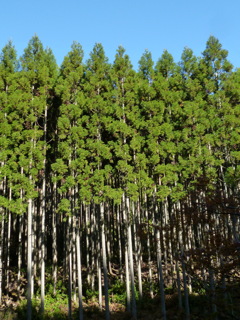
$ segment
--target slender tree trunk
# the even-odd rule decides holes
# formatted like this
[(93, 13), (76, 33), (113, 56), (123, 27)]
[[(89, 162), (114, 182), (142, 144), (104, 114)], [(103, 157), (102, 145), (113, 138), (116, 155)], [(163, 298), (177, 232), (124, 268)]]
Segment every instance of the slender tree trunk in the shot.
[[(10, 252), (11, 234), (11, 229), (12, 219), (12, 215), (9, 209), (8, 214), (8, 224), (7, 241), (7, 257), (6, 270), (6, 282), (7, 294), (9, 294), (9, 285), (10, 261)], [(12, 199), (12, 190), (10, 185), (9, 192), (9, 201), (13, 200)]]
[(162, 261), (161, 257), (162, 255), (161, 251), (160, 236), (160, 232), (158, 228), (156, 231), (156, 235), (157, 253), (157, 261), (159, 277), (160, 290), (161, 302), (162, 316), (163, 320), (165, 320), (167, 319), (166, 312), (165, 300), (164, 283), (162, 265)]
[(123, 251), (122, 246), (121, 229), (121, 224), (122, 226), (120, 219), (120, 207), (118, 204), (117, 209), (117, 236), (118, 240), (119, 258), (119, 266), (120, 280), (123, 281)]
[(68, 228), (67, 234), (68, 232), (67, 243), (67, 249), (66, 249), (68, 256), (68, 316), (69, 320), (73, 319), (72, 318), (72, 237), (72, 219), (69, 215), (68, 222), (68, 224), (67, 228)]
[(128, 253), (128, 248), (126, 244), (125, 247), (125, 265), (126, 281), (126, 287), (127, 303), (127, 311), (130, 312), (131, 310), (131, 302), (130, 285), (130, 281), (129, 270)]
[(39, 235), (39, 231), (37, 228), (37, 211), (36, 198), (34, 202), (34, 200), (32, 200), (32, 283), (31, 288), (32, 292), (31, 295), (33, 298), (34, 292), (34, 278), (36, 278), (37, 274), (37, 263), (41, 264), (40, 263), (41, 250), (37, 250), (39, 249), (39, 246), (38, 239), (40, 239)]
[[(167, 320), (166, 311), (165, 299), (164, 284), (163, 274), (162, 265), (162, 252), (161, 247), (160, 230), (160, 219), (159, 214), (160, 208), (155, 202), (154, 213), (154, 224), (157, 224), (157, 227), (155, 233), (156, 242), (157, 260), (158, 274), (160, 290), (161, 304), (162, 316), (163, 320)], [(155, 199), (156, 199), (155, 195), (154, 198)]]
[(90, 286), (91, 281), (90, 268), (90, 233), (91, 229), (90, 222), (90, 212), (89, 207), (88, 205), (84, 205), (85, 216), (85, 220), (86, 236), (86, 249), (87, 247), (86, 254), (86, 258), (87, 276), (87, 282)]
[(44, 310), (45, 290), (45, 218), (46, 202), (45, 198), (46, 194), (46, 184), (45, 171), (44, 169), (44, 174), (42, 188), (42, 195), (41, 213), (41, 237), (40, 235), (41, 243), (41, 248), (40, 246), (41, 254), (41, 313), (44, 314)]
[(153, 300), (153, 282), (152, 275), (153, 277), (152, 264), (151, 247), (150, 237), (151, 235), (151, 230), (149, 222), (150, 220), (150, 210), (148, 206), (147, 198), (145, 199), (147, 207), (146, 210), (146, 216), (145, 216), (148, 222), (147, 237), (147, 246), (148, 260), (149, 278), (149, 284), (150, 296)]
[[(33, 284), (33, 275), (32, 271), (33, 259), (32, 260), (33, 236), (32, 234), (33, 230), (32, 226), (33, 220), (33, 201), (31, 197), (28, 200), (28, 204), (27, 225), (27, 320), (31, 320), (32, 318), (32, 304)], [(31, 170), (32, 166), (32, 148), (31, 150), (30, 159), (30, 163), (29, 167)], [(32, 176), (30, 173), (29, 180), (30, 188), (32, 185)], [(31, 142), (31, 144), (34, 148), (34, 141), (32, 137)]]
[(185, 263), (183, 257), (183, 252), (182, 255), (182, 268), (183, 276), (184, 292), (184, 296), (185, 308), (185, 312), (186, 320), (190, 320), (190, 314), (189, 299), (189, 295), (187, 283), (186, 272)]
[(214, 320), (218, 320), (217, 312), (216, 299), (215, 282), (214, 277), (214, 273), (212, 267), (210, 267), (209, 270), (209, 274), (210, 290), (210, 298), (212, 307), (213, 317)]
[(112, 266), (111, 261), (112, 259), (113, 247), (115, 235), (115, 231), (114, 224), (111, 218), (111, 212), (110, 207), (112, 210), (112, 206), (109, 204), (111, 203), (107, 203), (107, 222), (105, 230), (106, 246), (106, 255), (108, 258), (108, 269), (110, 274), (112, 274)]
[(57, 276), (57, 225), (56, 221), (57, 217), (56, 215), (57, 203), (57, 186), (56, 182), (54, 182), (53, 189), (53, 201), (52, 220), (52, 243), (53, 241), (52, 247), (53, 265), (53, 294), (56, 295)]
[(179, 310), (182, 310), (183, 305), (182, 304), (182, 299), (181, 286), (181, 282), (179, 268), (179, 263), (177, 259), (176, 261), (176, 266), (177, 278), (177, 282), (178, 298), (178, 302)]
[(41, 242), (41, 313), (44, 314), (44, 310), (45, 290), (45, 239), (45, 226), (46, 206), (46, 157), (47, 137), (47, 105), (45, 105), (44, 116), (44, 150), (43, 171), (43, 177), (41, 195), (42, 200), (41, 203), (41, 238), (40, 236)]
[(3, 271), (4, 273), (3, 259), (4, 241), (4, 230), (5, 224), (4, 209), (2, 208), (0, 208), (1, 216), (1, 225), (0, 242), (0, 305), (2, 304), (3, 290)]
[(142, 300), (142, 294), (143, 296), (142, 287), (142, 275), (141, 264), (142, 260), (141, 247), (141, 240), (138, 234), (137, 233), (137, 229), (139, 225), (140, 217), (140, 199), (138, 199), (135, 211), (135, 205), (134, 201), (132, 207), (133, 213), (133, 217), (134, 221), (133, 228), (135, 244), (135, 250), (138, 278), (138, 279), (139, 299)]
[(27, 233), (27, 244), (28, 242), (27, 251), (27, 299), (27, 320), (31, 320), (32, 318), (32, 201), (31, 197), (28, 201), (28, 214)]
[(17, 292), (18, 290), (18, 295), (20, 294), (21, 276), (22, 258), (22, 242), (23, 224), (23, 220), (21, 214), (19, 217), (19, 222), (18, 239), (18, 274), (17, 279), (18, 283)]
[(73, 220), (73, 232), (72, 241), (73, 241), (72, 245), (72, 249), (73, 265), (73, 301), (76, 302), (77, 300), (77, 295), (76, 291), (77, 291), (76, 285), (77, 275), (77, 268), (76, 245), (76, 218), (74, 215)]
[[(18, 239), (18, 275), (17, 279), (18, 281), (18, 285), (17, 292), (18, 290), (18, 295), (20, 295), (21, 276), (22, 258), (23, 254), (22, 250), (23, 251), (22, 237), (23, 231), (23, 219), (22, 214), (23, 214), (22, 212), (19, 216), (19, 222)], [(21, 203), (23, 200), (23, 190), (21, 187), (20, 193), (20, 197)], [(21, 177), (23, 174), (23, 166), (21, 169)]]
[(137, 319), (136, 299), (135, 288), (134, 270), (133, 261), (132, 238), (131, 225), (129, 219), (130, 206), (129, 199), (128, 197), (125, 198), (126, 204), (126, 212), (127, 216), (126, 220), (127, 224), (127, 232), (128, 250), (128, 254), (130, 271), (131, 291), (131, 307), (132, 311), (133, 319)]
[(105, 316), (106, 320), (109, 320), (110, 318), (109, 303), (108, 284), (107, 265), (106, 246), (106, 238), (105, 234), (104, 217), (104, 205), (102, 202), (100, 205), (100, 211), (101, 227), (101, 231), (102, 249), (103, 269), (104, 277), (104, 286), (105, 304)]
[[(99, 270), (98, 265), (98, 253), (99, 247), (98, 249), (99, 244), (98, 237), (97, 228), (96, 217), (94, 207), (91, 213), (91, 210), (90, 213), (90, 219), (91, 223), (90, 225), (91, 231), (90, 229), (91, 237), (91, 247), (92, 251), (91, 260), (91, 271), (90, 269), (91, 277), (91, 287), (94, 292), (95, 288), (95, 268), (97, 268), (97, 273)], [(102, 289), (100, 288), (102, 287), (98, 286), (100, 290)], [(102, 277), (98, 277), (99, 280)], [(102, 292), (99, 292), (99, 296), (100, 294)]]
[(102, 277), (101, 266), (100, 253), (99, 255), (100, 249), (100, 244), (98, 241), (98, 250), (97, 263), (98, 279), (98, 283), (99, 299), (99, 306), (101, 311), (102, 309), (102, 303), (103, 299), (102, 294)]
[(78, 283), (78, 290), (79, 308), (79, 320), (83, 320), (83, 309), (82, 284), (82, 280), (81, 263), (81, 256), (80, 237), (79, 226), (77, 226), (76, 235), (76, 245), (77, 261), (77, 265)]
[(130, 278), (129, 271), (130, 273), (129, 266), (129, 248), (128, 237), (127, 220), (126, 209), (125, 194), (123, 194), (122, 201), (122, 209), (123, 221), (124, 231), (125, 249), (125, 266), (126, 282), (126, 286), (127, 304), (127, 311), (130, 312), (131, 312), (131, 303), (130, 284)]

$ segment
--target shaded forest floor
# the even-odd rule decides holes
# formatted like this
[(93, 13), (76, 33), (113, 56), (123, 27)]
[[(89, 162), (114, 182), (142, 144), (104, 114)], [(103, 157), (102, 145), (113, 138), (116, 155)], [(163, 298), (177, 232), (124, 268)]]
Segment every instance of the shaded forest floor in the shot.
[[(214, 313), (209, 295), (201, 294), (191, 294), (189, 297), (191, 320), (209, 320), (216, 319), (221, 320), (240, 319), (240, 288), (239, 284), (233, 284), (227, 288), (226, 292), (217, 294), (216, 299), (216, 305), (217, 313)], [(57, 297), (53, 297), (46, 295), (45, 307), (46, 313), (44, 317), (40, 314), (39, 309), (40, 302), (39, 299), (33, 299), (33, 320), (61, 320), (68, 319), (68, 301), (66, 295), (58, 295)], [(160, 296), (156, 296), (153, 300), (146, 296), (142, 301), (137, 301), (138, 320), (162, 320)], [(8, 306), (4, 304), (0, 310), (0, 320), (26, 320), (26, 300), (23, 300), (19, 303), (12, 304)], [(185, 320), (184, 306), (181, 310), (178, 305), (178, 297), (176, 293), (166, 294), (167, 319), (170, 320)], [(101, 320), (105, 319), (105, 313), (99, 309), (99, 307), (96, 296), (92, 296), (88, 301), (84, 302), (84, 319), (88, 320)], [(111, 320), (129, 320), (133, 319), (130, 313), (126, 311), (124, 303), (116, 302), (112, 300), (121, 299), (119, 296), (112, 296), (110, 306), (111, 316)], [(77, 305), (73, 305), (72, 320), (79, 319), (79, 318)]]
[[(193, 287), (193, 293), (189, 295), (190, 315), (192, 320), (240, 320), (240, 277), (236, 270), (228, 280), (224, 289), (220, 286), (216, 286), (215, 295), (213, 296), (208, 287), (204, 289), (203, 285), (198, 284)], [(46, 274), (46, 282), (45, 311), (44, 318), (40, 311), (40, 288), (37, 280), (35, 284), (36, 291), (35, 296), (32, 300), (32, 320), (68, 320), (68, 300), (67, 287), (68, 281), (61, 276), (63, 270), (59, 269), (59, 281), (57, 282), (56, 295), (53, 294), (53, 283), (50, 268)], [(10, 285), (8, 291), (8, 296), (4, 295), (0, 307), (0, 320), (25, 320), (27, 317), (26, 311), (27, 307), (27, 303), (25, 295), (27, 281), (23, 276), (21, 279), (20, 291), (17, 290), (17, 273), (14, 271), (10, 273)], [(137, 320), (162, 320), (161, 305), (161, 301), (159, 293), (159, 286), (156, 278), (153, 284), (154, 299), (149, 296), (149, 285), (146, 272), (143, 272), (143, 297), (140, 301), (138, 293), (136, 293), (137, 303)], [(109, 298), (110, 304), (111, 320), (133, 320), (131, 313), (126, 311), (126, 285), (115, 277), (110, 277)], [(84, 284), (83, 298), (84, 320), (105, 320), (104, 301), (103, 296), (103, 310), (99, 310), (98, 291), (94, 291), (87, 289), (87, 285)], [(184, 306), (185, 298), (183, 292), (181, 293), (182, 307), (179, 307), (179, 297), (177, 293), (177, 288), (167, 287), (165, 290), (165, 296), (167, 315), (167, 320), (186, 320), (186, 315)], [(78, 302), (74, 302), (74, 296), (72, 302), (72, 320), (79, 320)]]

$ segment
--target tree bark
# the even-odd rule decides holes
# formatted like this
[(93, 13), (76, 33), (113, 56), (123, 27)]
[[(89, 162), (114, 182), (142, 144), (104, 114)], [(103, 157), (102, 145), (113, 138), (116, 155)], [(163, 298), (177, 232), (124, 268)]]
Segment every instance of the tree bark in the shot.
[(27, 320), (31, 320), (32, 318), (32, 200), (31, 197), (28, 201), (28, 214), (27, 233), (27, 281)]
[(110, 318), (109, 303), (108, 284), (107, 265), (106, 246), (105, 225), (104, 227), (104, 204), (102, 203), (100, 203), (100, 211), (101, 227), (101, 231), (102, 249), (103, 269), (104, 277), (104, 286), (105, 304), (105, 316), (106, 320), (109, 320)]
[(76, 235), (76, 245), (77, 261), (77, 265), (78, 283), (78, 290), (79, 308), (79, 320), (83, 320), (83, 313), (82, 288), (82, 280), (81, 263), (81, 252), (80, 241), (79, 226), (77, 226)]

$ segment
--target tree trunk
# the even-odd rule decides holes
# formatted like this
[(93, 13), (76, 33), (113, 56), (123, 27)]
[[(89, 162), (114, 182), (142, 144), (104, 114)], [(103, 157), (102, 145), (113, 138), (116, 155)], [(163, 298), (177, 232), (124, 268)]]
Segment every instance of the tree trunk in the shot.
[(68, 233), (67, 240), (67, 247), (66, 251), (68, 256), (68, 296), (68, 319), (71, 320), (72, 318), (72, 238), (71, 240), (72, 234), (72, 218), (70, 217), (68, 218), (67, 235)]
[(47, 137), (47, 105), (45, 105), (44, 116), (44, 150), (43, 171), (43, 177), (41, 194), (41, 198), (42, 198), (40, 211), (41, 213), (41, 237), (40, 235), (41, 243), (41, 294), (41, 311), (42, 315), (44, 314), (44, 310), (45, 290), (45, 239), (45, 225), (46, 205), (46, 157)]
[(189, 295), (187, 283), (186, 273), (185, 264), (183, 256), (183, 251), (182, 254), (182, 268), (183, 276), (184, 292), (185, 309), (186, 320), (190, 320), (190, 314), (189, 299)]
[(159, 278), (160, 290), (161, 302), (162, 316), (163, 320), (165, 320), (167, 319), (166, 314), (165, 295), (164, 288), (164, 283), (162, 266), (162, 262), (161, 255), (162, 255), (161, 251), (160, 236), (160, 232), (158, 228), (156, 231), (156, 236), (157, 254), (157, 261)]
[(46, 187), (45, 168), (44, 170), (44, 174), (42, 188), (42, 192), (41, 190), (42, 196), (42, 201), (40, 210), (41, 212), (41, 237), (40, 235), (41, 243), (41, 248), (40, 246), (41, 254), (41, 313), (44, 314), (44, 309), (45, 289), (45, 220), (46, 200), (45, 201), (46, 194)]
[(126, 213), (127, 231), (128, 251), (129, 265), (130, 271), (131, 291), (131, 306), (133, 319), (137, 319), (136, 299), (135, 288), (134, 269), (133, 262), (132, 237), (131, 226), (129, 218), (130, 207), (129, 198), (127, 197), (125, 198), (126, 204)]
[(28, 210), (27, 237), (27, 285), (27, 320), (31, 320), (32, 318), (32, 200), (31, 197), (28, 201)]
[(79, 320), (83, 320), (83, 309), (82, 292), (82, 280), (81, 263), (81, 256), (80, 241), (79, 226), (77, 226), (76, 237), (76, 245), (77, 261), (77, 265), (78, 283), (78, 290), (79, 308)]
[(54, 182), (53, 189), (53, 199), (52, 218), (52, 248), (53, 266), (53, 294), (56, 295), (57, 276), (57, 223), (56, 219), (57, 219), (56, 213), (57, 205), (57, 186), (56, 182)]
[(3, 263), (3, 259), (4, 241), (4, 230), (5, 224), (4, 209), (2, 208), (0, 208), (1, 216), (1, 225), (0, 242), (0, 305), (2, 304), (3, 290), (3, 274), (4, 268)]
[[(19, 216), (19, 222), (18, 239), (18, 275), (17, 279), (18, 283), (18, 289), (17, 287), (18, 293), (18, 297), (20, 294), (21, 276), (22, 259), (23, 255), (23, 246), (22, 242), (23, 226), (23, 216), (22, 218), (23, 213), (21, 211), (21, 213)], [(23, 189), (21, 188), (20, 193), (20, 197), (22, 203), (23, 200)], [(21, 167), (21, 175), (23, 175), (23, 167)]]
[[(8, 225), (7, 242), (7, 255), (6, 272), (6, 282), (7, 294), (9, 294), (9, 282), (10, 264), (10, 251), (11, 235), (11, 231), (12, 215), (9, 209), (8, 216)], [(12, 190), (10, 186), (9, 191), (9, 201), (13, 200), (12, 199)]]
[(110, 318), (109, 304), (108, 285), (107, 265), (106, 248), (105, 225), (104, 227), (104, 205), (102, 202), (100, 205), (100, 211), (101, 227), (101, 231), (102, 249), (103, 269), (104, 277), (104, 286), (105, 304), (105, 316), (106, 320), (109, 320)]

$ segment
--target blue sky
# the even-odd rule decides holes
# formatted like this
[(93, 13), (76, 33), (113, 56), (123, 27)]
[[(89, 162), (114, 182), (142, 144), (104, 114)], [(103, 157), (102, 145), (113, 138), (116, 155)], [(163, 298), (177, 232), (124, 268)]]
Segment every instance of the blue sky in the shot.
[(200, 56), (210, 35), (217, 37), (220, 41), (224, 49), (229, 50), (229, 59), (235, 67), (240, 67), (240, 21), (239, 17), (240, 7), (240, 0), (203, 0), (199, 1), (193, 0), (117, 0), (91, 0), (87, 1), (79, 0), (42, 0), (38, 1), (28, 0), (6, 0), (1, 3), (0, 19), (1, 25), (0, 49), (2, 49), (9, 40), (13, 41), (19, 56), (22, 55), (24, 49), (33, 35), (37, 34), (45, 47), (51, 47), (59, 65), (68, 52), (73, 41), (78, 41), (82, 46), (85, 53), (85, 59), (87, 59), (95, 43), (101, 41), (110, 62), (113, 62), (117, 47), (122, 44), (130, 58), (136, 70), (138, 66), (138, 61), (146, 48), (152, 53), (153, 60), (156, 62), (166, 48), (173, 56), (176, 62), (180, 61), (181, 54), (185, 46), (191, 48), (197, 56)]

